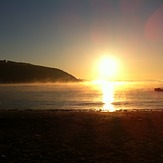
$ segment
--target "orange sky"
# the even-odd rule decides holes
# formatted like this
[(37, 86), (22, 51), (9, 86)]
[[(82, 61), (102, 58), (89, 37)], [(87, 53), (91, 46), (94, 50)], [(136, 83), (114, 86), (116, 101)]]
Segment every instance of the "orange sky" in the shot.
[(1, 12), (0, 41), (0, 59), (18, 61), (59, 68), (72, 74), (78, 78), (87, 79), (95, 79), (99, 77), (98, 66), (98, 61), (104, 54), (110, 56), (110, 55), (116, 57), (118, 61), (117, 72), (115, 76), (114, 75), (110, 76), (111, 79), (124, 80), (146, 80), (150, 79), (163, 80), (162, 66), (163, 56), (163, 0), (78, 0), (64, 1), (57, 0), (53, 1), (47, 0), (30, 2), (26, 2), (7, 0), (9, 1), (2, 0), (0, 7)]

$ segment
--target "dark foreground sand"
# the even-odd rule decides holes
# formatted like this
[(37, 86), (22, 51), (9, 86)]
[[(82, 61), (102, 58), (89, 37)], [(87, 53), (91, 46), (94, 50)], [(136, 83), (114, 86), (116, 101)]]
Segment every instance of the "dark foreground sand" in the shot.
[(0, 111), (0, 162), (79, 162), (136, 162), (134, 163), (142, 162), (163, 162), (163, 111), (155, 111), (119, 112), (110, 113), (94, 112), (81, 112), (59, 111)]

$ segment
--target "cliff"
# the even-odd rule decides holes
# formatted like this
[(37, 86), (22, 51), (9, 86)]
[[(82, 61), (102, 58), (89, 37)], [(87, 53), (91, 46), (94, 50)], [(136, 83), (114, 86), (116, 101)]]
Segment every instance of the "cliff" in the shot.
[(0, 64), (0, 83), (23, 83), (42, 82), (75, 82), (80, 81), (72, 75), (59, 69), (55, 68), (46, 67), (42, 66), (34, 65), (28, 63), (24, 63), (8, 61), (2, 61), (1, 59)]

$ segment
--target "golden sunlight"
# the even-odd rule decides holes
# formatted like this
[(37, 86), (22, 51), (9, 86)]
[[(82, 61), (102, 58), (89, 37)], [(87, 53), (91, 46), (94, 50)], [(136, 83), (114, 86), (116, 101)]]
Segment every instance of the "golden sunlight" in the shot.
[(115, 79), (118, 67), (118, 60), (115, 58), (114, 57), (105, 55), (106, 56), (104, 56), (101, 58), (100, 59), (98, 62), (98, 66), (99, 76), (100, 79), (105, 80)]
[(91, 82), (93, 83), (92, 84), (98, 88), (99, 90), (100, 88), (101, 93), (102, 93), (99, 100), (103, 103), (103, 105), (101, 109), (101, 111), (106, 112), (113, 112), (117, 110), (114, 107), (113, 103), (115, 99), (114, 98), (114, 82), (109, 82), (105, 80), (95, 80)]
[(113, 101), (114, 103), (114, 90), (113, 85), (109, 82), (105, 82), (107, 81), (103, 82), (101, 86), (102, 86), (102, 102), (104, 103), (102, 111), (106, 111), (113, 112), (115, 111), (115, 109), (112, 103)]

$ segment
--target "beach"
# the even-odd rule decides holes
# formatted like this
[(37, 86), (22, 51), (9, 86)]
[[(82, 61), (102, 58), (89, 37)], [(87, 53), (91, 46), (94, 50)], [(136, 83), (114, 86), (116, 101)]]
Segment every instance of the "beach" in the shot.
[(112, 112), (98, 112), (92, 111), (88, 112), (72, 111), (34, 111), (0, 111), (0, 162), (163, 162), (163, 111), (134, 111)]

